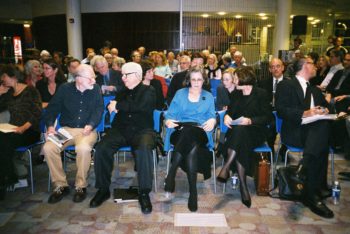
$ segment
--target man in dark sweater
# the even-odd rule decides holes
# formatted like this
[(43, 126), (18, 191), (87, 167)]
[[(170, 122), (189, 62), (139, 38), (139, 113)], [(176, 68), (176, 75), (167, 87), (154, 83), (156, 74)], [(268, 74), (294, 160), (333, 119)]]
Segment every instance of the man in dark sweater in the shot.
[(131, 146), (135, 159), (136, 166), (139, 185), (139, 200), (142, 212), (146, 214), (152, 212), (152, 205), (149, 196), (152, 186), (152, 177), (153, 163), (152, 150), (155, 146), (155, 137), (153, 129), (153, 113), (156, 103), (156, 95), (153, 87), (142, 84), (142, 69), (140, 65), (133, 62), (125, 64), (122, 68), (122, 78), (125, 85), (126, 89), (118, 93), (114, 101), (111, 101), (108, 107), (109, 112), (118, 112), (112, 123), (112, 127), (97, 145), (96, 149), (94, 165), (96, 178), (96, 182), (95, 186), (98, 190), (96, 194), (89, 204), (91, 208), (97, 207), (110, 197), (110, 191), (111, 177), (114, 163), (114, 154), (120, 147), (127, 146)]
[(97, 133), (95, 129), (101, 120), (103, 112), (103, 100), (99, 86), (95, 82), (95, 73), (90, 65), (82, 64), (76, 69), (75, 82), (62, 84), (50, 102), (46, 110), (45, 119), (48, 134), (52, 134), (56, 133), (54, 125), (55, 121), (60, 113), (59, 122), (63, 129), (67, 131), (73, 138), (60, 147), (50, 141), (46, 142), (43, 148), (46, 160), (50, 170), (51, 178), (55, 188), (48, 200), (49, 203), (56, 203), (69, 193), (69, 186), (67, 182), (66, 175), (62, 166), (61, 155), (61, 151), (69, 145), (75, 145), (77, 156), (76, 155), (77, 172), (75, 184), (75, 194), (73, 198), (73, 202), (82, 202), (86, 197), (87, 177), (91, 161), (91, 152), (97, 140)]

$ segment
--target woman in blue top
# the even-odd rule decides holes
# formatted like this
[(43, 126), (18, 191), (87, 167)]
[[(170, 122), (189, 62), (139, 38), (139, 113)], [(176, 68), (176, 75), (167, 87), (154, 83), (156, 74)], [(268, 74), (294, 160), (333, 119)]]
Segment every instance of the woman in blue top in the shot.
[(190, 211), (197, 211), (197, 191), (196, 186), (197, 172), (203, 172), (205, 180), (210, 177), (210, 158), (207, 146), (213, 147), (212, 132), (216, 123), (215, 114), (214, 98), (210, 93), (202, 89), (203, 84), (210, 82), (202, 68), (192, 68), (188, 73), (185, 80), (187, 87), (177, 91), (165, 116), (166, 120), (165, 125), (173, 132), (169, 141), (174, 145), (174, 151), (172, 155), (172, 164), (166, 179), (165, 180), (165, 191), (170, 192), (174, 192), (175, 186), (175, 179), (177, 168), (180, 166), (187, 174), (189, 185), (190, 194), (188, 202), (188, 207)]

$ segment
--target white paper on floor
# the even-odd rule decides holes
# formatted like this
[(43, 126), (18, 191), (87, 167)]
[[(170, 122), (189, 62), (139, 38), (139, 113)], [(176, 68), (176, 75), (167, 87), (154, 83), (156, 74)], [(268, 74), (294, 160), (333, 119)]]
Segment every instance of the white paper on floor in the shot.
[(227, 227), (227, 224), (226, 219), (224, 214), (216, 213), (212, 214), (200, 213), (175, 213), (174, 218), (174, 226), (187, 226), (208, 227)]

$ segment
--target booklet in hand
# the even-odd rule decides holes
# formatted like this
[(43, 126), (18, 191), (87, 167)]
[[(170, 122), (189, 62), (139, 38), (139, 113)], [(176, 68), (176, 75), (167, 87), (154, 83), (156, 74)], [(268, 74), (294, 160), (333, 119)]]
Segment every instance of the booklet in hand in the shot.
[(17, 126), (11, 124), (5, 123), (0, 123), (0, 131), (5, 133), (14, 132), (17, 127)]
[(118, 203), (133, 202), (138, 201), (138, 187), (136, 186), (131, 186), (128, 188), (118, 188), (114, 189), (114, 202)]
[(62, 128), (61, 128), (57, 130), (55, 134), (49, 134), (47, 138), (49, 140), (55, 144), (59, 147), (62, 147), (65, 143), (73, 138), (71, 134)]
[(243, 116), (240, 117), (234, 120), (232, 120), (231, 125), (240, 125), (242, 122), (244, 118)]

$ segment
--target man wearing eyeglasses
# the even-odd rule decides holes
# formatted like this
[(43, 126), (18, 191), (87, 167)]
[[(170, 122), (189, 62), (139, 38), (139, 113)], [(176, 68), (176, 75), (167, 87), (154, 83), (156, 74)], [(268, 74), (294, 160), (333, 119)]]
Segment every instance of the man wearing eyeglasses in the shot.
[(100, 89), (95, 80), (95, 73), (90, 65), (82, 64), (77, 67), (75, 74), (75, 82), (67, 83), (60, 86), (60, 87), (49, 103), (45, 116), (45, 121), (47, 128), (47, 134), (56, 134), (55, 121), (60, 114), (59, 122), (60, 126), (70, 134), (73, 138), (65, 143), (61, 147), (48, 140), (44, 145), (43, 149), (48, 166), (49, 166), (51, 179), (55, 187), (47, 202), (52, 204), (59, 202), (65, 196), (69, 194), (69, 186), (67, 182), (66, 175), (62, 167), (61, 152), (68, 146), (75, 145), (77, 170), (75, 182), (75, 193), (73, 199), (74, 202), (81, 202), (86, 198), (87, 176), (91, 161), (91, 152), (97, 140), (97, 133), (95, 129), (101, 120), (103, 112), (103, 100)]
[(326, 218), (330, 218), (335, 217), (333, 213), (325, 204), (322, 199), (330, 196), (331, 192), (327, 185), (327, 174), (329, 143), (329, 124), (327, 120), (320, 120), (306, 124), (302, 124), (302, 118), (318, 115), (323, 115), (328, 113), (328, 104), (319, 88), (310, 86), (309, 81), (316, 73), (316, 68), (311, 57), (297, 59), (293, 64), (294, 70), (296, 74), (294, 78), (290, 80), (284, 80), (277, 86), (275, 106), (279, 117), (283, 119), (281, 134), (281, 139), (285, 144), (296, 147), (303, 148), (303, 158), (299, 165), (297, 174), (300, 178), (304, 179), (305, 185), (303, 192), (303, 202), (311, 211), (320, 216)]
[[(284, 69), (284, 65), (282, 61), (278, 58), (273, 58), (269, 64), (269, 71), (271, 75), (264, 79), (259, 80), (258, 85), (260, 87), (266, 90), (269, 96), (269, 99), (272, 106), (273, 110), (275, 110), (275, 95), (277, 87), (277, 86), (282, 80), (287, 79), (287, 78), (283, 76)], [(272, 121), (269, 125), (269, 133), (268, 138), (267, 140), (270, 147), (273, 151), (274, 153), (274, 148), (276, 137), (277, 136), (276, 129), (275, 119), (273, 116)], [(279, 154), (283, 156), (286, 150), (284, 145), (282, 145)], [(283, 161), (284, 157), (281, 157)]]
[(139, 202), (143, 213), (147, 214), (152, 212), (152, 206), (149, 195), (152, 188), (152, 179), (153, 161), (152, 150), (155, 146), (155, 137), (153, 129), (153, 114), (156, 104), (156, 95), (153, 86), (147, 86), (142, 83), (142, 69), (140, 65), (133, 62), (129, 62), (122, 66), (122, 79), (125, 85), (126, 89), (118, 93), (114, 101), (111, 101), (108, 107), (109, 112), (116, 112), (116, 116), (112, 123), (112, 127), (97, 145), (96, 150), (94, 164), (96, 179), (95, 187), (99, 190), (89, 204), (91, 208), (98, 207), (110, 197), (110, 190), (111, 178), (114, 162), (114, 155), (120, 147), (127, 146), (131, 146), (135, 161), (139, 186)]

